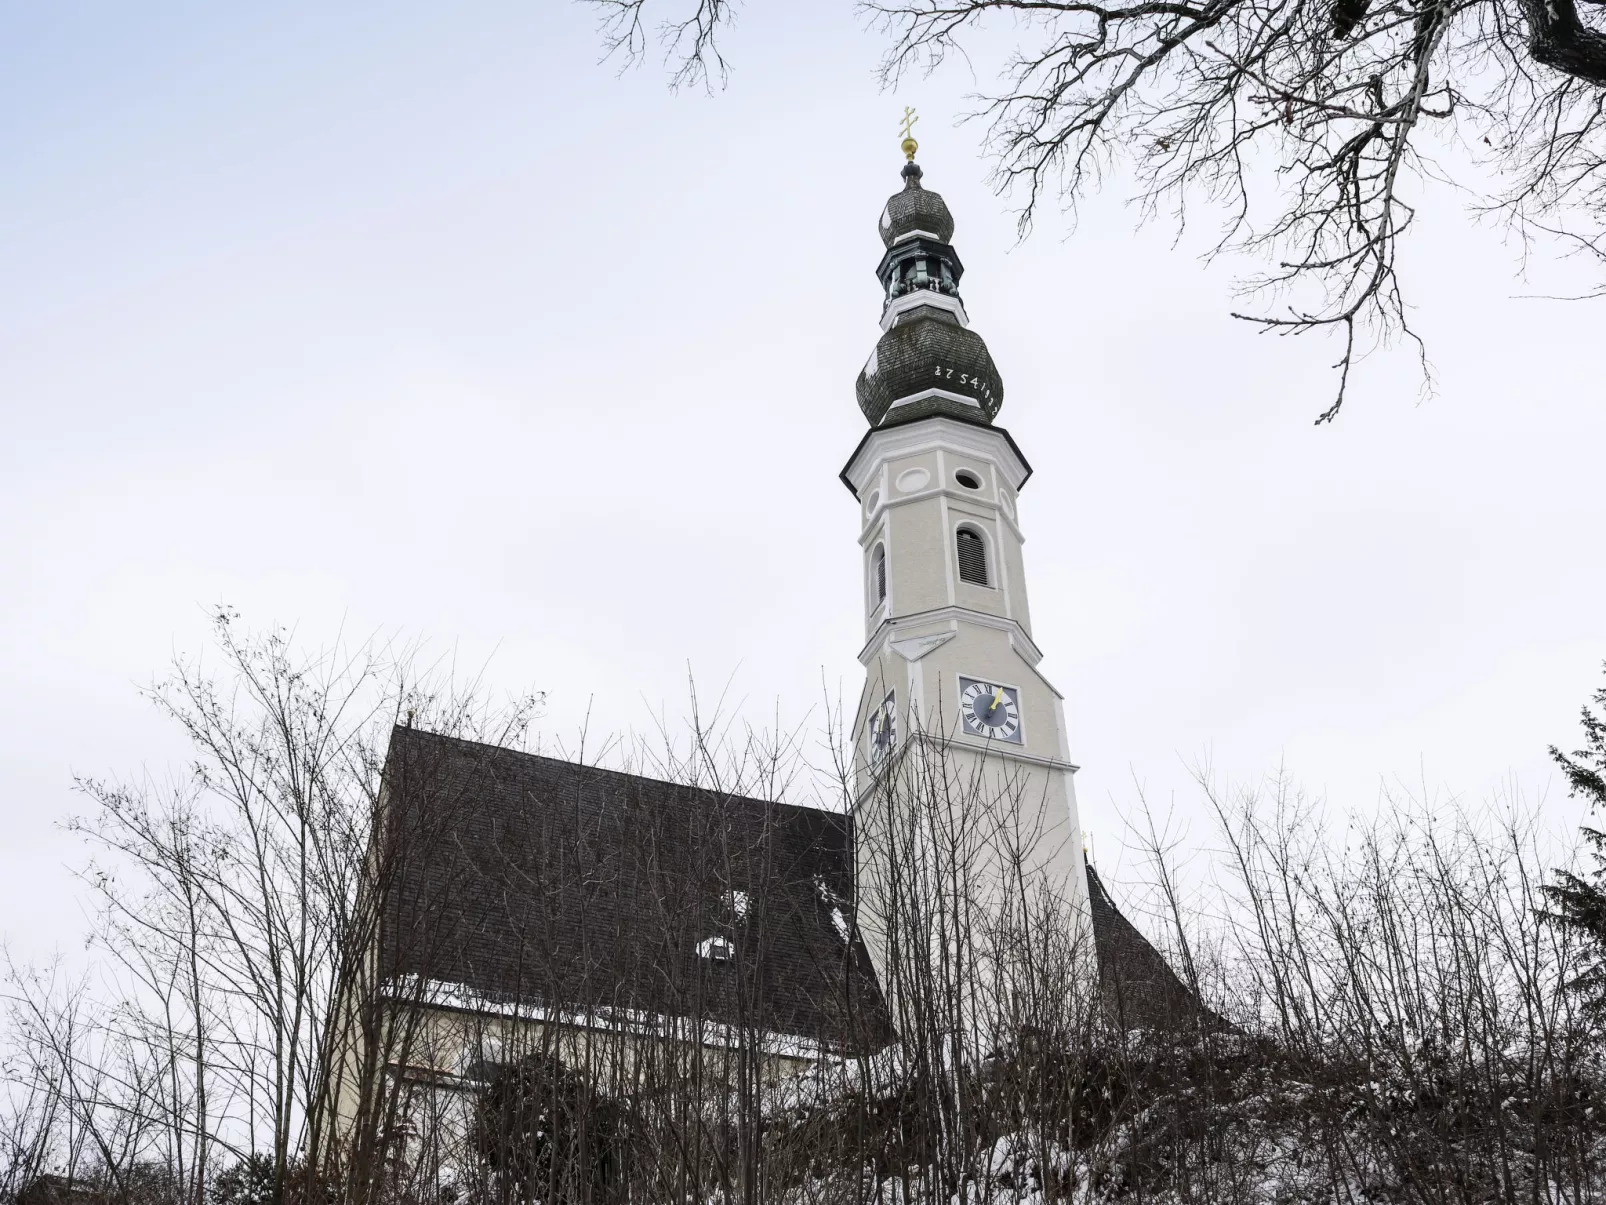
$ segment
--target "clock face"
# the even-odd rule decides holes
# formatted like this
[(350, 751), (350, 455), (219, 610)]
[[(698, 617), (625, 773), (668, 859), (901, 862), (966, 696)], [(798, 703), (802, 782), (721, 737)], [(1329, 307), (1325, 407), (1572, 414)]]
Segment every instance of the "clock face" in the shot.
[(964, 730), (971, 735), (1018, 744), (1022, 743), (1018, 693), (1016, 688), (961, 676), (960, 681), (960, 718)]
[(881, 704), (871, 716), (869, 722), (870, 747), (873, 758), (877, 761), (884, 759), (891, 751), (896, 742), (896, 707), (895, 692), (889, 692)]

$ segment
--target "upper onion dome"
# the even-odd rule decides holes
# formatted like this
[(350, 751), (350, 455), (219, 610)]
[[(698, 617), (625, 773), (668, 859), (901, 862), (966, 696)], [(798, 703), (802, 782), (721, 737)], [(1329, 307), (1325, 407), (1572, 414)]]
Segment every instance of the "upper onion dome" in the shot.
[(937, 193), (925, 190), (921, 185), (922, 171), (916, 163), (908, 162), (901, 173), (905, 181), (904, 189), (889, 198), (879, 220), (878, 229), (884, 245), (889, 248), (901, 238), (919, 232), (941, 243), (950, 243), (954, 229), (954, 222), (942, 197)]

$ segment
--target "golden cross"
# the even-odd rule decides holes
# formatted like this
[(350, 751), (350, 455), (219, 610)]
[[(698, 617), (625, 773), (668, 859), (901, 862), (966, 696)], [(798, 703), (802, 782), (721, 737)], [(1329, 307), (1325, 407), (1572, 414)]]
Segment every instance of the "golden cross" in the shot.
[(909, 161), (913, 161), (918, 145), (912, 134), (912, 127), (919, 119), (913, 107), (906, 106), (904, 112), (901, 132), (903, 136), (901, 147)]

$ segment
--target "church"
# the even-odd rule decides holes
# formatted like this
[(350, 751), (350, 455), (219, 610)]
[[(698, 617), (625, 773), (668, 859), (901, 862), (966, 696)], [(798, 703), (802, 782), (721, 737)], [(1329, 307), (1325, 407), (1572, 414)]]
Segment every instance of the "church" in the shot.
[(912, 981), (1003, 914), (1054, 916), (1063, 936), (1084, 949), (1076, 970), (1113, 1024), (1145, 1028), (1208, 1016), (1153, 947), (1116, 908), (1084, 855), (1062, 696), (1043, 675), (1028, 603), (1021, 496), (1033, 469), (999, 417), (1006, 388), (963, 303), (953, 219), (941, 195), (925, 187), (908, 138), (900, 185), (879, 214), (881, 333), (855, 384), (867, 428), (839, 475), (856, 509), (863, 570), (864, 686), (853, 724), (851, 808), (835, 812), (596, 768), (398, 726), (385, 765), (381, 831), (372, 861), (377, 923), (360, 963), (391, 1011), (385, 1025), (355, 1025), (346, 1061), (353, 1084), (375, 1074), (464, 1087), (485, 1081), (486, 1068), (513, 1057), (509, 1033), (537, 1034), (564, 1058), (601, 1041), (671, 1042), (705, 1051), (760, 1050), (766, 1077), (785, 1076), (821, 1059), (877, 1051), (898, 1038)]

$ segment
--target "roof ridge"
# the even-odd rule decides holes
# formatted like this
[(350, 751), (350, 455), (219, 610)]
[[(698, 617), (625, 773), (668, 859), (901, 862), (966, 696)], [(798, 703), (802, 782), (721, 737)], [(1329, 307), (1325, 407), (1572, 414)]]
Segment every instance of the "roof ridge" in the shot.
[(830, 817), (849, 818), (848, 810), (835, 810), (806, 804), (737, 793), (713, 787), (695, 785), (664, 778), (531, 752), (493, 743), (434, 731), (416, 726), (394, 723), (390, 745), (387, 751), (387, 762), (399, 734), (405, 734), (403, 740), (419, 737), (464, 746), (472, 746), (495, 753), (618, 778), (653, 783), (679, 790), (689, 791), (720, 798)]

